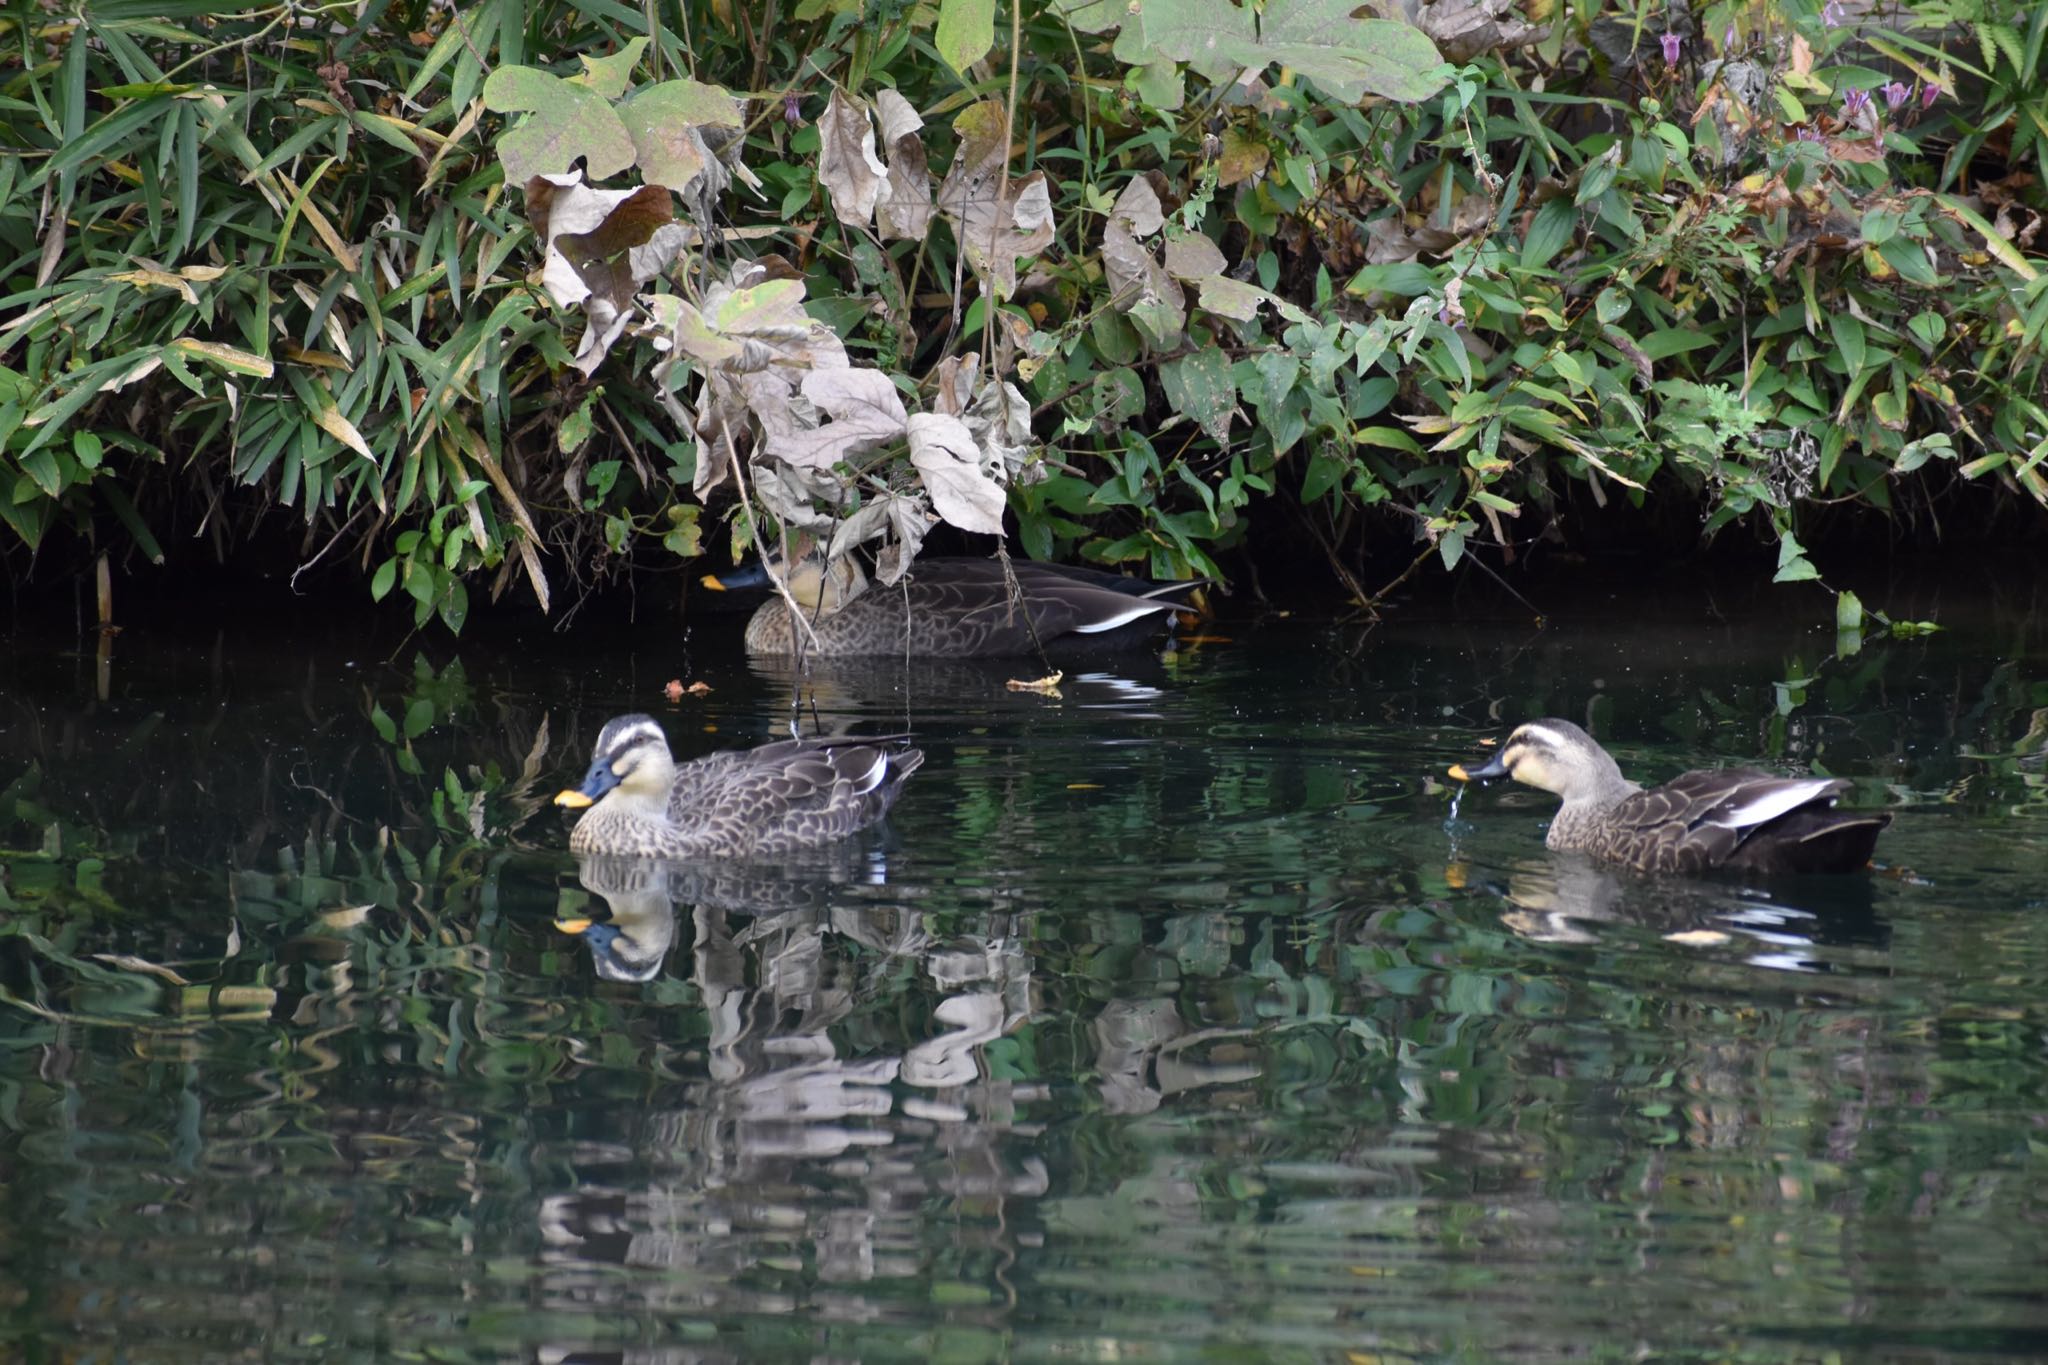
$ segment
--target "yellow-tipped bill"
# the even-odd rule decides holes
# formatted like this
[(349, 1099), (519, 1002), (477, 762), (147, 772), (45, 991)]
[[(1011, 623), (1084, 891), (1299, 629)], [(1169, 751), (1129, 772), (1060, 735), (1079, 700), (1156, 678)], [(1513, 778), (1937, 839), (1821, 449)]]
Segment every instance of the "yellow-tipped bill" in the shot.
[(592, 922), (589, 918), (567, 918), (555, 920), (554, 926), (557, 930), (566, 934), (581, 934), (591, 926)]
[(580, 809), (594, 805), (594, 799), (578, 789), (563, 789), (554, 799), (554, 804), (567, 808)]
[(1448, 775), (1455, 780), (1462, 782), (1468, 782), (1472, 779), (1463, 764), (1452, 764), (1448, 770)]

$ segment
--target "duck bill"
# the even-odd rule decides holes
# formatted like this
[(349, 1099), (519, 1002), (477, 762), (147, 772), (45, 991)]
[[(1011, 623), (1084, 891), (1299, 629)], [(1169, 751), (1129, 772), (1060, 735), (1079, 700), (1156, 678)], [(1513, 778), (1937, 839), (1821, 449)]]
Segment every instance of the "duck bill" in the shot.
[(719, 592), (771, 587), (772, 580), (764, 563), (757, 562), (720, 575), (706, 574), (700, 578), (701, 585), (707, 589)]
[(600, 760), (593, 764), (580, 787), (561, 791), (554, 797), (554, 804), (569, 809), (583, 809), (591, 806), (619, 784), (620, 779), (604, 761)]
[(588, 918), (562, 918), (555, 921), (554, 926), (557, 930), (565, 934), (574, 935), (581, 935), (592, 926), (593, 921)]
[(1509, 773), (1499, 754), (1495, 754), (1483, 765), (1471, 769), (1462, 764), (1454, 764), (1448, 770), (1448, 775), (1457, 781), (1484, 783), (1508, 777)]

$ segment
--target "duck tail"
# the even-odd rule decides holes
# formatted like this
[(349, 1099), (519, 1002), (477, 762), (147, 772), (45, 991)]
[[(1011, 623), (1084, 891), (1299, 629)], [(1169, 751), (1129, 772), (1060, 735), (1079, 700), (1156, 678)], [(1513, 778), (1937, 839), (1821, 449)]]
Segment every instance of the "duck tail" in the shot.
[(1759, 849), (1773, 870), (1792, 873), (1840, 873), (1857, 871), (1869, 863), (1879, 834), (1891, 823), (1891, 814), (1856, 811), (1840, 811), (1825, 807), (1809, 807), (1779, 821), (1769, 830), (1769, 850)]

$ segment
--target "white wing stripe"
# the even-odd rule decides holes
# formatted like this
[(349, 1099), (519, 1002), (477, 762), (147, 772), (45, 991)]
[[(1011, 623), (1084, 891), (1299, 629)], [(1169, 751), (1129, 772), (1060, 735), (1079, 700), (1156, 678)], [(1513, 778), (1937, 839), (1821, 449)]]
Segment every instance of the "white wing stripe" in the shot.
[(1110, 631), (1149, 615), (1171, 609), (1175, 604), (1139, 598), (1133, 600), (1133, 607), (1110, 618), (1076, 626), (1075, 633), (1086, 634)]
[(878, 752), (871, 766), (864, 772), (853, 779), (855, 793), (863, 795), (879, 787), (886, 778), (889, 760), (886, 753)]
[(1811, 779), (1774, 785), (1740, 805), (1732, 806), (1710, 818), (1708, 823), (1739, 830), (1759, 826), (1826, 796), (1833, 783), (1833, 779)]

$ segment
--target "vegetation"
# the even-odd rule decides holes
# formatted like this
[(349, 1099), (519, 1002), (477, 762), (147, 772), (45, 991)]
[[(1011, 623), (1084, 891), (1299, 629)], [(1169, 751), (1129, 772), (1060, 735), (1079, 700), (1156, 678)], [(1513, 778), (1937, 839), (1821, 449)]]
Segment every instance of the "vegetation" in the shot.
[(2048, 168), (2048, 9), (2014, 0), (1919, 0), (1876, 15), (1800, 0), (1708, 5), (1674, 29), (1662, 8), (1450, 0), (1354, 19), (1350, 0), (1148, 0), (1140, 19), (1107, 0), (790, 3), (382, 3), (336, 12), (191, 0), (113, 0), (59, 13), (17, 4), (0, 19), (0, 550), (18, 574), (41, 558), (225, 556), (289, 527), (299, 570), (351, 573), (459, 631), (475, 588), (556, 603), (564, 587), (799, 535), (874, 554), (884, 582), (903, 572), (935, 518), (971, 534), (1010, 530), (1023, 550), (1181, 576), (1300, 539), (1358, 596), (1373, 552), (1411, 544), (1454, 568), (1472, 547), (1502, 558), (1557, 530), (1568, 499), (1672, 502), (1776, 542), (1780, 580), (1818, 577), (1801, 537), (1823, 507), (1919, 522), (2048, 507), (2042, 171)]

